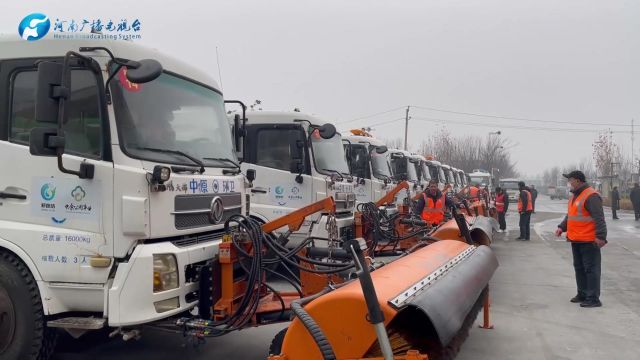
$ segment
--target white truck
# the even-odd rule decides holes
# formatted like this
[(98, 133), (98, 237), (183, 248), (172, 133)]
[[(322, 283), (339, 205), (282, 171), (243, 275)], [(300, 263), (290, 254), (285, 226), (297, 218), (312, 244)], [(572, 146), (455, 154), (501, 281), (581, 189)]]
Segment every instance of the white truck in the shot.
[(414, 165), (417, 173), (421, 191), (427, 189), (429, 183), (432, 178), (431, 174), (426, 162), (427, 161), (425, 157), (421, 155), (417, 154), (411, 154), (411, 158)]
[[(415, 196), (419, 187), (419, 181), (415, 165), (416, 160), (409, 151), (395, 149), (391, 149), (390, 152), (391, 166), (394, 180), (398, 182), (405, 180), (411, 184), (409, 191), (409, 196), (412, 200)], [(397, 204), (402, 204), (407, 196), (407, 191), (401, 191), (397, 197)]]
[(446, 180), (445, 184), (449, 184), (451, 187), (451, 191), (457, 192), (461, 189), (458, 189), (457, 183), (454, 174), (454, 172), (451, 166), (446, 164), (442, 164), (441, 167), (445, 175)]
[[(265, 223), (287, 214), (295, 210), (330, 196), (336, 200), (336, 220), (340, 237), (349, 236), (353, 226), (355, 207), (354, 180), (350, 174), (344, 151), (342, 138), (333, 125), (314, 116), (300, 112), (250, 111), (247, 115), (247, 121), (244, 127), (244, 141), (241, 166), (243, 171), (254, 170), (257, 178), (251, 189), (251, 216), (261, 222)], [(319, 238), (327, 238), (328, 234), (326, 228), (327, 218), (326, 214), (319, 214), (306, 221), (298, 233), (307, 234), (311, 225), (311, 236)], [(297, 235), (293, 233), (292, 238), (294, 244)]]
[(499, 185), (507, 195), (511, 203), (517, 202), (519, 197), (519, 187), (518, 183), (522, 180), (515, 178), (507, 178), (499, 180)]
[(436, 179), (438, 182), (438, 187), (441, 191), (445, 188), (446, 178), (443, 168), (442, 170), (442, 164), (438, 161), (431, 159), (427, 158), (426, 163), (430, 173), (432, 179)]
[(0, 41), (0, 157), (3, 168), (0, 177), (0, 359), (46, 359), (54, 346), (55, 328), (64, 328), (77, 337), (88, 330), (114, 326), (126, 338), (136, 335), (135, 326), (166, 318), (193, 308), (199, 301), (198, 269), (217, 254), (226, 218), (246, 211), (245, 179), (237, 165), (222, 94), (216, 82), (206, 73), (153, 50), (120, 41), (62, 40), (39, 40), (36, 44), (17, 38)]
[(483, 187), (488, 186), (491, 188), (493, 184), (492, 182), (492, 178), (491, 173), (484, 171), (480, 169), (474, 169), (469, 175), (471, 179), (471, 183), (474, 184), (478, 184), (480, 187), (485, 188)]
[(355, 178), (355, 186), (354, 190), (356, 197), (356, 201), (360, 203), (375, 202), (392, 189), (394, 184), (390, 167), (389, 152), (385, 144), (381, 141), (372, 137), (365, 133), (360, 131), (355, 131), (355, 135), (347, 136), (343, 138), (344, 145), (351, 175)]

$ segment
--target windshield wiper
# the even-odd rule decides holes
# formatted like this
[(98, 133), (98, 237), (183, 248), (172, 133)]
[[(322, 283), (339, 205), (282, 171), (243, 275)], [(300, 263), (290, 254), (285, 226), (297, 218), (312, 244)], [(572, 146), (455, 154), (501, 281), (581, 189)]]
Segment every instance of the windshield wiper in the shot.
[(334, 174), (338, 175), (339, 179), (337, 180), (342, 181), (344, 180), (344, 179), (343, 175), (339, 172), (335, 170), (329, 169), (322, 169), (323, 171), (327, 171)]
[(232, 173), (236, 174), (240, 172), (240, 165), (234, 161), (228, 158), (207, 157), (206, 157), (204, 157), (203, 160), (212, 160), (217, 161), (230, 163), (234, 165), (237, 169), (232, 172)]
[(138, 149), (151, 151), (163, 153), (168, 153), (180, 155), (188, 159), (197, 165), (200, 166), (199, 173), (202, 174), (205, 172), (205, 168), (203, 162), (200, 160), (186, 153), (179, 150), (167, 149), (154, 148), (148, 147), (138, 147)]

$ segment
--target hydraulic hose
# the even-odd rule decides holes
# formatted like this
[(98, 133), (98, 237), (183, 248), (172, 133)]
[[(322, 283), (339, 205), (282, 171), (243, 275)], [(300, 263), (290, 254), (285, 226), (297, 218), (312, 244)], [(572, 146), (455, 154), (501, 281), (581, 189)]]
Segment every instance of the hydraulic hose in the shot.
[(291, 309), (297, 318), (298, 317), (309, 333), (318, 347), (324, 360), (336, 360), (336, 356), (331, 345), (320, 327), (310, 315), (304, 310), (303, 306), (313, 300), (333, 290), (327, 287), (326, 289), (318, 293), (308, 297), (296, 300), (291, 303)]

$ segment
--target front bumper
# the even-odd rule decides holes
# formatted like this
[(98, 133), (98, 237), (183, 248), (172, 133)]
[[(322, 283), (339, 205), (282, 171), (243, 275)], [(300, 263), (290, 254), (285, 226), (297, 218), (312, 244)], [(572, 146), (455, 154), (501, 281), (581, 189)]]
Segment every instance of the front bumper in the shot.
[[(107, 292), (109, 326), (115, 327), (142, 324), (151, 322), (169, 317), (191, 309), (197, 304), (197, 296), (193, 296), (199, 289), (199, 284), (194, 280), (187, 279), (185, 269), (189, 265), (202, 264), (217, 255), (221, 238), (205, 243), (182, 247), (177, 246), (170, 242), (138, 245), (134, 250), (128, 262), (118, 264), (117, 270)], [(176, 257), (178, 269), (179, 283), (178, 288), (157, 293), (153, 292), (153, 254), (172, 254)], [(179, 304), (178, 308), (162, 312), (157, 312), (154, 303), (164, 300), (172, 299), (178, 297)]]

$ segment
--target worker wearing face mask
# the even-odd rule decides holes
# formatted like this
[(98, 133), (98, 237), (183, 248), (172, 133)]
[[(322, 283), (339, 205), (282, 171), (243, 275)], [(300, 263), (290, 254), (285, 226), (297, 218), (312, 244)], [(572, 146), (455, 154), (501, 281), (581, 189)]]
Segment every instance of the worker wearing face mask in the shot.
[(577, 295), (569, 301), (579, 303), (581, 307), (602, 307), (600, 300), (601, 248), (606, 245), (607, 231), (601, 196), (593, 188), (586, 183), (585, 174), (577, 170), (564, 175), (569, 181), (569, 186), (573, 195), (569, 201), (567, 215), (556, 231), (556, 236), (560, 237), (563, 232), (567, 233), (567, 240), (571, 243), (577, 287)]

